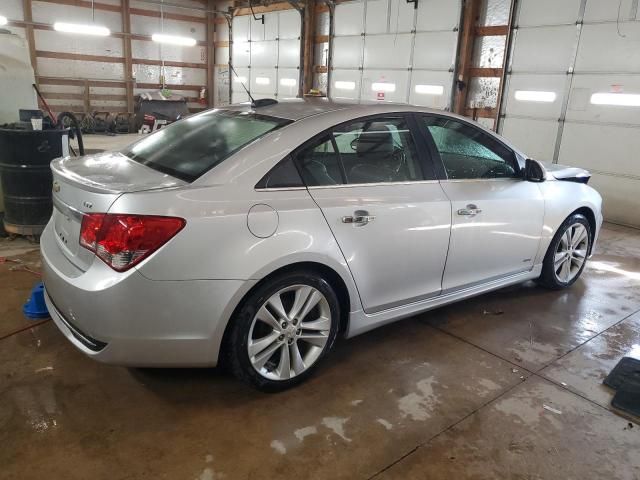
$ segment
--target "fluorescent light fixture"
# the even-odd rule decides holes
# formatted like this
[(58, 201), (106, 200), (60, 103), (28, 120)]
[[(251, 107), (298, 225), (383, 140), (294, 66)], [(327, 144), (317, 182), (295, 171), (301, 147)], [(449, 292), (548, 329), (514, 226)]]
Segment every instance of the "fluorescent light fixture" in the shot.
[(256, 77), (255, 82), (256, 84), (261, 85), (269, 85), (270, 83), (270, 79), (267, 77)]
[(628, 106), (640, 107), (640, 94), (609, 93), (594, 93), (590, 99), (590, 103), (596, 105)]
[(415, 92), (419, 94), (434, 95), (443, 95), (444, 91), (444, 87), (440, 85), (425, 85), (419, 84), (415, 86)]
[(336, 81), (335, 80), (334, 85), (336, 89), (347, 90), (354, 90), (355, 88), (355, 82), (351, 81)]
[(547, 103), (551, 103), (555, 101), (556, 97), (556, 93), (548, 91), (533, 91), (517, 90), (515, 93), (515, 99), (521, 101), (542, 102)]
[(280, 84), (283, 86), (288, 86), (292, 87), (296, 85), (297, 82), (296, 79), (292, 78), (283, 78), (280, 80)]
[(76, 24), (61, 22), (56, 22), (53, 26), (54, 30), (60, 32), (78, 34), (92, 35), (101, 36), (109, 36), (111, 32), (108, 28), (102, 26), (94, 25), (80, 24)]
[(156, 33), (152, 35), (152, 40), (155, 42), (175, 45), (186, 46), (195, 46), (197, 42), (194, 38), (182, 36), (162, 34), (160, 33)]
[(397, 89), (395, 83), (378, 82), (376, 83), (372, 83), (371, 87), (372, 91), (393, 92)]
[(0, 26), (2, 26), (7, 25), (8, 21), (7, 17), (0, 15)]
[(243, 76), (238, 76), (240, 77), (234, 77), (234, 82), (237, 83), (246, 83), (247, 79), (247, 78)]

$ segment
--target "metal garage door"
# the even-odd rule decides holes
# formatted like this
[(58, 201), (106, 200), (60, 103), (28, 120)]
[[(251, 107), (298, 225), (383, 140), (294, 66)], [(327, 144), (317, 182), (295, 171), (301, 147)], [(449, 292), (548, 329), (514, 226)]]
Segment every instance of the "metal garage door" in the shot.
[(640, 226), (640, 163), (636, 157), (640, 147), (640, 16), (637, 0), (563, 0), (521, 0), (513, 38), (510, 72), (507, 79), (500, 132), (534, 158), (588, 168), (593, 174), (592, 184), (603, 194), (605, 218), (610, 221)]
[(450, 106), (460, 15), (460, 2), (452, 0), (419, 0), (417, 9), (405, 0), (361, 0), (336, 4), (335, 17), (335, 31), (331, 85), (331, 97), (338, 98), (406, 102), (443, 109)]
[(232, 103), (248, 101), (248, 98), (240, 82), (241, 81), (249, 88), (254, 98), (282, 98), (297, 97), (299, 84), (301, 19), (299, 12), (295, 10), (282, 11), (264, 14), (264, 24), (260, 20), (261, 14), (256, 21), (251, 15), (234, 17), (233, 28), (232, 63), (239, 77), (236, 77), (231, 71), (232, 83)]

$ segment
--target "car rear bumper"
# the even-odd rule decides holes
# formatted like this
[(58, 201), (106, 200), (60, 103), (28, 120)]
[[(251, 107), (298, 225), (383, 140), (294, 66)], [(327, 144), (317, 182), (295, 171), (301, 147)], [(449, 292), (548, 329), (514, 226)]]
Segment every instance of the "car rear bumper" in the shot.
[(41, 239), (45, 300), (53, 321), (71, 343), (88, 356), (105, 363), (132, 366), (216, 366), (226, 323), (236, 305), (252, 285), (252, 281), (230, 280), (152, 281), (134, 269), (123, 273), (115, 272), (97, 258), (86, 272), (79, 271), (61, 252), (48, 226)]

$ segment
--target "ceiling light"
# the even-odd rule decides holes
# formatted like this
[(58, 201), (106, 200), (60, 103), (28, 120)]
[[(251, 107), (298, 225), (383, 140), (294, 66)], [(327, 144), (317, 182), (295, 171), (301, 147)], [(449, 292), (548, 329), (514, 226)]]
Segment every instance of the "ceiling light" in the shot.
[(372, 91), (393, 92), (395, 91), (396, 87), (397, 86), (393, 83), (385, 83), (382, 82), (378, 83), (373, 83), (371, 87)]
[(443, 95), (444, 91), (444, 87), (440, 85), (423, 85), (419, 84), (415, 86), (415, 92), (419, 94), (436, 95)]
[(8, 21), (7, 17), (0, 15), (0, 26), (7, 25)]
[(195, 46), (197, 42), (195, 38), (181, 36), (161, 34), (162, 33), (156, 33), (152, 35), (152, 40), (155, 42), (175, 45), (186, 46)]
[(543, 102), (550, 103), (554, 102), (556, 98), (556, 93), (548, 91), (531, 91), (517, 90), (515, 93), (515, 99), (521, 101)]
[(355, 82), (351, 81), (336, 81), (334, 84), (335, 88), (345, 90), (354, 90), (355, 88)]
[(640, 106), (640, 94), (607, 93), (596, 93), (591, 96), (590, 103), (596, 105), (630, 106), (634, 106), (636, 107)]
[(270, 79), (267, 77), (256, 77), (255, 82), (256, 84), (261, 85), (269, 85), (270, 83)]
[(283, 78), (280, 80), (280, 84), (283, 86), (295, 86), (297, 82), (296, 83), (296, 79), (292, 78)]
[(110, 30), (105, 27), (96, 25), (76, 24), (61, 22), (56, 22), (53, 26), (54, 30), (60, 32), (77, 34), (81, 34), (103, 36), (110, 36)]

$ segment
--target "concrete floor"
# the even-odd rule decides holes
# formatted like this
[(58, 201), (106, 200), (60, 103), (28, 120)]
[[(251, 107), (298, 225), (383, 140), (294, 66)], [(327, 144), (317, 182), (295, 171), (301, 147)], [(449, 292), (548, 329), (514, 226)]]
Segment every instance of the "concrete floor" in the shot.
[[(4, 479), (58, 478), (73, 479), (237, 479), (288, 478), (569, 479), (640, 479), (640, 423), (611, 412), (612, 393), (600, 382), (625, 351), (640, 343), (640, 231), (606, 224), (596, 254), (579, 282), (567, 291), (551, 292), (526, 283), (421, 315), (341, 343), (311, 381), (291, 391), (271, 395), (258, 393), (217, 370), (145, 370), (111, 367), (95, 363), (77, 352), (50, 323), (0, 339), (0, 477)], [(37, 276), (28, 272), (10, 270), (18, 264), (0, 263), (0, 338), (29, 324), (19, 310)], [(33, 269), (39, 269), (37, 250), (17, 256)]]

